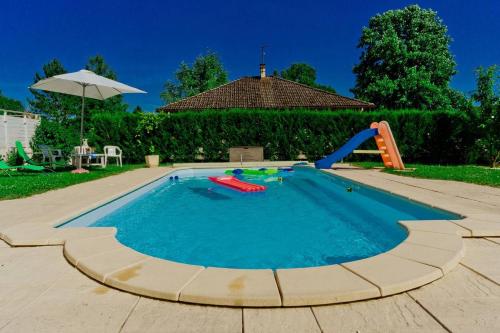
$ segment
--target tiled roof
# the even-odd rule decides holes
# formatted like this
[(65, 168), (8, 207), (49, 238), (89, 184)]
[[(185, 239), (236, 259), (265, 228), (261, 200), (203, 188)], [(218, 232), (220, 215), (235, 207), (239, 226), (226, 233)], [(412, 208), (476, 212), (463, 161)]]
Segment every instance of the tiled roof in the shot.
[(291, 81), (276, 77), (244, 77), (221, 86), (193, 96), (169, 104), (158, 109), (158, 111), (172, 112), (190, 110), (217, 109), (243, 108), (282, 109), (304, 108), (321, 109), (361, 109), (374, 108), (374, 104), (342, 96)]

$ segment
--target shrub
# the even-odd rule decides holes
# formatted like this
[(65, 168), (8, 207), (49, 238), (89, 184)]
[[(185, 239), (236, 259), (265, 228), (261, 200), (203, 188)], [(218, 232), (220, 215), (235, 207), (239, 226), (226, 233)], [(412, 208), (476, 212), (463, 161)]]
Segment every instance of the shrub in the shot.
[[(183, 112), (170, 114), (101, 114), (92, 118), (91, 143), (100, 149), (107, 144), (113, 144), (122, 147), (128, 161), (141, 162), (153, 145), (164, 161), (194, 162), (201, 153), (206, 161), (228, 161), (228, 148), (235, 146), (248, 145), (264, 146), (265, 159), (278, 160), (295, 160), (300, 151), (313, 161), (338, 148), (358, 132), (368, 127), (372, 121), (387, 120), (390, 124), (404, 160), (409, 162), (449, 164), (467, 163), (469, 157), (468, 153), (473, 145), (475, 137), (466, 114), (454, 111), (384, 110), (370, 112), (346, 111), (287, 110), (283, 111), (234, 109), (226, 111)], [(375, 149), (373, 140), (369, 140), (360, 148)], [(353, 156), (352, 159), (363, 158)]]
[(38, 144), (45, 144), (51, 146), (56, 149), (61, 149), (64, 155), (67, 156), (72, 152), (74, 146), (79, 146), (79, 122), (75, 121), (65, 125), (55, 121), (51, 121), (43, 117), (40, 124), (37, 128), (31, 142), (32, 147), (36, 152)]
[(16, 166), (21, 165), (24, 163), (23, 159), (19, 156), (16, 149), (13, 149), (6, 155), (5, 162), (10, 165), (12, 166)]
[(87, 136), (89, 139), (89, 144), (97, 149), (97, 151), (103, 151), (103, 147), (107, 145), (115, 145), (120, 147), (123, 151), (123, 159), (127, 162), (143, 162), (146, 151), (145, 145), (138, 141), (136, 137), (137, 129), (141, 114), (124, 113), (101, 113), (94, 116), (90, 122), (90, 130)]

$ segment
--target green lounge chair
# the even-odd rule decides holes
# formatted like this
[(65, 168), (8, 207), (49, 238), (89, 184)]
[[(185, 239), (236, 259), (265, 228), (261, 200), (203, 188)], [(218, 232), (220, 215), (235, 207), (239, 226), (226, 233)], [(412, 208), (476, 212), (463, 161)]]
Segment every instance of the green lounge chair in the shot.
[(13, 166), (8, 164), (4, 161), (0, 160), (0, 170), (2, 173), (6, 173), (9, 177), (10, 175), (10, 171), (14, 171), (20, 169), (20, 170), (33, 171), (43, 171), (46, 169), (42, 166), (27, 165)]
[(67, 166), (67, 162), (65, 161), (57, 161), (53, 160), (48, 162), (37, 162), (31, 159), (25, 151), (20, 141), (16, 141), (16, 146), (18, 154), (28, 165), (45, 167), (49, 169), (53, 169), (57, 167), (63, 167)]

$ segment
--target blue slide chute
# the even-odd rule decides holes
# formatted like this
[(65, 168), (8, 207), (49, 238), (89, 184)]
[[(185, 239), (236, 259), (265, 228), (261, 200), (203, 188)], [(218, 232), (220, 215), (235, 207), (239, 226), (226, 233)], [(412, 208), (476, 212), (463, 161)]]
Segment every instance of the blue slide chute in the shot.
[(329, 169), (335, 163), (342, 159), (348, 155), (360, 145), (367, 140), (379, 134), (377, 128), (370, 128), (362, 131), (357, 134), (353, 137), (345, 144), (340, 148), (324, 158), (315, 162), (315, 167), (318, 169)]

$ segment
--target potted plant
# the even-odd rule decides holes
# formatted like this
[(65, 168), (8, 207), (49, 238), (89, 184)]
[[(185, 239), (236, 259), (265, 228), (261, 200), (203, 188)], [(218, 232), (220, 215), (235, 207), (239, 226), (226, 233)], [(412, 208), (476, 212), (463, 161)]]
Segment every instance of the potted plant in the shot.
[(145, 158), (146, 166), (150, 168), (159, 166), (159, 155), (154, 153), (156, 150), (153, 144), (149, 148), (149, 152), (150, 154), (145, 156)]

